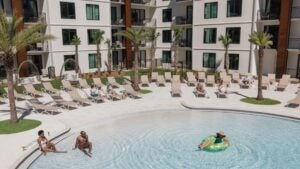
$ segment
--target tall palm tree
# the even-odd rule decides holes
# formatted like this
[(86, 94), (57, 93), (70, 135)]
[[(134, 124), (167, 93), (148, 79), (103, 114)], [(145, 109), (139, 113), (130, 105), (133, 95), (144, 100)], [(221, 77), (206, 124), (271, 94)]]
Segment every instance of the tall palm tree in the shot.
[(181, 42), (184, 31), (185, 30), (184, 27), (176, 25), (172, 27), (173, 33), (173, 42), (172, 47), (174, 51), (174, 58), (175, 70), (175, 74), (177, 74), (177, 70), (178, 62), (177, 64), (178, 60), (177, 62), (178, 49)]
[(78, 47), (81, 43), (81, 41), (80, 36), (79, 38), (76, 34), (74, 37), (73, 35), (73, 38), (71, 42), (72, 45), (75, 45), (75, 72), (78, 73), (79, 71), (78, 72), (79, 68), (79, 60), (78, 56), (79, 58), (78, 51)]
[(134, 49), (134, 83), (133, 85), (136, 91), (137, 90), (139, 89), (138, 83), (139, 81), (138, 72), (138, 55), (139, 47), (142, 41), (144, 41), (146, 37), (146, 33), (145, 29), (139, 28), (141, 29), (134, 29), (128, 28), (125, 30), (120, 31), (116, 33), (115, 32), (115, 36), (119, 35), (124, 37), (128, 39), (132, 42)]
[(109, 73), (111, 73), (112, 67), (112, 55), (111, 51), (112, 49), (112, 45), (110, 39), (106, 39), (105, 44), (107, 44), (108, 52), (107, 54), (108, 58), (108, 62), (107, 69)]
[(100, 77), (101, 65), (101, 59), (100, 46), (102, 42), (104, 39), (104, 37), (105, 31), (101, 30), (97, 30), (95, 33), (95, 40), (97, 51), (96, 49), (97, 62), (97, 66), (99, 75)]
[(271, 39), (272, 39), (272, 35), (269, 34), (264, 32), (254, 32), (249, 35), (249, 42), (254, 44), (255, 45), (259, 47), (258, 52), (258, 58), (259, 56), (258, 65), (259, 63), (258, 70), (258, 89), (257, 100), (263, 100), (262, 89), (262, 72), (263, 64), (264, 48), (269, 48), (273, 43)]
[(154, 65), (155, 65), (154, 61), (155, 61), (154, 59), (156, 47), (156, 42), (157, 38), (161, 35), (160, 34), (158, 31), (157, 33), (155, 28), (149, 28), (145, 31), (147, 31), (147, 41), (151, 42), (150, 56), (151, 60), (151, 72), (155, 71), (154, 70)]
[(221, 35), (218, 39), (222, 44), (225, 50), (224, 59), (224, 67), (226, 71), (227, 75), (229, 72), (229, 62), (228, 51), (229, 47), (232, 42), (232, 39), (228, 36), (230, 35)]
[(15, 102), (13, 82), (13, 72), (15, 61), (16, 53), (27, 46), (31, 44), (48, 40), (54, 37), (50, 35), (45, 35), (41, 32), (45, 29), (45, 25), (38, 23), (31, 26), (21, 31), (17, 31), (17, 27), (23, 22), (21, 18), (17, 18), (15, 14), (9, 20), (4, 12), (0, 11), (0, 52), (2, 53), (0, 56), (0, 62), (4, 65), (6, 72), (7, 83), (8, 89), (8, 96), (10, 108), (10, 123), (16, 123), (18, 118), (17, 115)]

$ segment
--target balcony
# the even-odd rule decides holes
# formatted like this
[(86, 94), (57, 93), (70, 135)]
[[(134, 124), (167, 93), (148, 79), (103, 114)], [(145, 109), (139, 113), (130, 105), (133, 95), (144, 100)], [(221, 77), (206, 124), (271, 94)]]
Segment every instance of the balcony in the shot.
[(289, 41), (289, 49), (296, 49), (300, 50), (300, 38), (290, 38)]
[(112, 19), (111, 21), (111, 25), (115, 25), (120, 26), (124, 25), (124, 19), (122, 18), (115, 18), (117, 19)]
[(189, 41), (184, 39), (182, 40), (181, 41), (179, 45), (181, 47), (192, 47), (192, 41)]
[(259, 16), (257, 16), (258, 20), (279, 20), (279, 13), (266, 12), (262, 11), (258, 11), (257, 15)]
[(49, 52), (48, 51), (48, 42), (41, 42), (39, 43), (33, 44), (29, 46), (26, 48), (27, 54), (28, 55), (39, 55), (45, 53)]
[(143, 5), (152, 6), (156, 6), (156, 0), (133, 0), (130, 2), (134, 5)]
[(182, 3), (187, 2), (192, 2), (192, 0), (177, 0), (175, 1), (180, 3), (181, 1)]
[(26, 15), (28, 16), (24, 15), (24, 19), (23, 19), (25, 23), (25, 24), (29, 24), (40, 23), (46, 24), (46, 13), (42, 13), (37, 16), (36, 17), (34, 16)]
[(299, 20), (300, 16), (300, 6), (295, 6), (297, 7), (292, 7), (292, 12), (291, 17), (294, 18), (298, 18)]
[(188, 18), (185, 16), (176, 16), (174, 22), (176, 25), (183, 25), (192, 24), (192, 19)]
[(155, 19), (151, 19), (145, 18), (147, 19), (133, 19), (132, 21), (132, 25), (135, 26), (140, 26), (155, 27), (156, 25), (156, 21)]
[(112, 3), (118, 3), (123, 4), (124, 2), (124, 0), (111, 0)]

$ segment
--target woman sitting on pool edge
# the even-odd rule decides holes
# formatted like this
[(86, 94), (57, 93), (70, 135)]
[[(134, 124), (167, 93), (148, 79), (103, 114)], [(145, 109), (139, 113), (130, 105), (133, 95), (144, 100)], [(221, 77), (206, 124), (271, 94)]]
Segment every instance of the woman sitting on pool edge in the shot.
[(49, 141), (48, 140), (44, 135), (44, 131), (43, 130), (39, 130), (38, 132), (38, 136), (39, 136), (37, 140), (39, 146), (41, 151), (45, 154), (48, 152), (61, 153), (66, 153), (66, 151), (57, 151), (55, 145)]
[(201, 143), (198, 147), (199, 149), (203, 149), (208, 146), (214, 144), (218, 144), (224, 142), (228, 142), (227, 138), (226, 140), (226, 134), (225, 136), (224, 132), (220, 131), (221, 132), (217, 132), (215, 136), (214, 134), (215, 140), (216, 141), (212, 142), (209, 141)]

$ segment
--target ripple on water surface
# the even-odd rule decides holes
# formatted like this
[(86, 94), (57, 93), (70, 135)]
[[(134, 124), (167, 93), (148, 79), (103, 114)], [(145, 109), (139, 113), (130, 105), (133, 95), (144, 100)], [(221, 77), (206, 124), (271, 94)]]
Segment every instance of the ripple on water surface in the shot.
[[(78, 151), (71, 150), (74, 145), (75, 136), (70, 137), (57, 145), (59, 149), (66, 149), (70, 151), (66, 154), (48, 154), (37, 159), (29, 169), (63, 169), (71, 167), (73, 169), (184, 169), (196, 169), (200, 168), (225, 169), (245, 169), (260, 168), (264, 169), (295, 168), (299, 168), (300, 164), (300, 122), (268, 117), (230, 113), (187, 111), (166, 111), (145, 113), (119, 120), (94, 128), (86, 129), (93, 144), (93, 157), (89, 158)], [(215, 153), (211, 153), (202, 151), (198, 151), (197, 146), (203, 138), (219, 130), (223, 130), (227, 135), (231, 145), (226, 151)]]

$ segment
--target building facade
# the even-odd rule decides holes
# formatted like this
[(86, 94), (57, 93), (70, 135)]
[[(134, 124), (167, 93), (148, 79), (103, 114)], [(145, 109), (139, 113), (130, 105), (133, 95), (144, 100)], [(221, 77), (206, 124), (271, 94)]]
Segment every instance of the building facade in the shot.
[[(61, 68), (65, 72), (74, 70), (73, 64), (62, 64), (69, 58), (74, 58), (75, 48), (70, 42), (73, 36), (77, 35), (81, 40), (79, 47), (79, 64), (82, 72), (86, 73), (96, 71), (96, 46), (94, 42), (94, 32), (98, 29), (105, 31), (105, 39), (110, 39), (115, 47), (112, 52), (113, 69), (131, 68), (133, 60), (131, 42), (122, 37), (115, 37), (114, 33), (127, 28), (154, 27), (160, 34), (156, 43), (155, 59), (157, 67), (171, 68), (174, 60), (172, 46), (172, 25), (180, 25), (185, 28), (179, 49), (178, 59), (183, 68), (198, 70), (222, 70), (224, 62), (224, 48), (218, 40), (218, 36), (228, 34), (233, 41), (229, 49), (229, 64), (230, 71), (243, 73), (250, 72), (256, 75), (257, 55), (257, 50), (255, 46), (250, 44), (248, 40), (250, 33), (254, 31), (264, 31), (273, 35), (273, 44), (270, 49), (265, 49), (263, 74), (275, 73), (279, 76), (285, 73), (290, 74), (294, 77), (300, 77), (300, 4), (300, 0), (92, 0), (0, 0), (0, 7), (10, 16), (13, 8), (20, 12), (24, 18), (24, 29), (36, 22), (43, 22), (48, 25), (45, 33), (54, 35), (56, 39), (46, 42), (35, 44), (19, 55), (19, 62), (27, 58), (31, 60), (40, 69), (44, 69), (54, 65), (56, 75), (60, 74)], [(150, 66), (150, 43), (145, 43), (140, 46), (139, 57), (139, 67), (145, 68)], [(108, 49), (106, 44), (102, 42), (101, 46), (102, 64), (102, 69), (106, 70), (106, 66)]]

